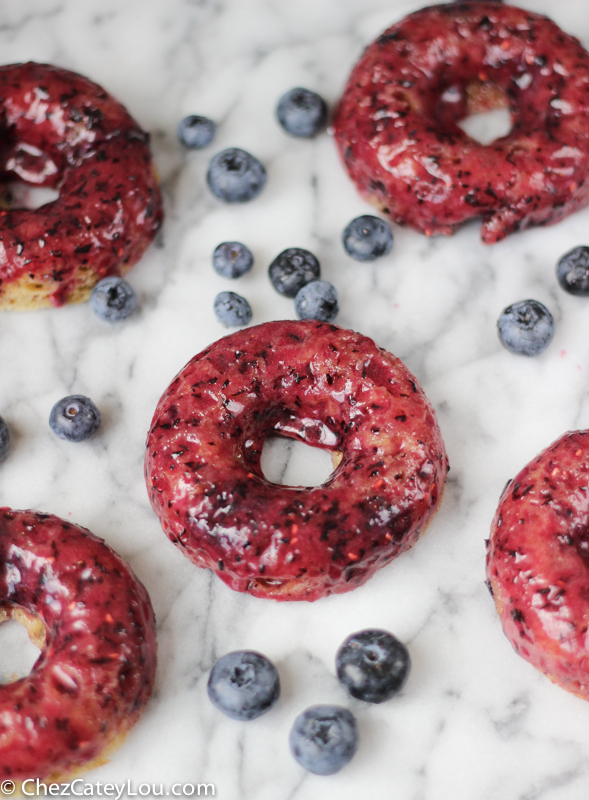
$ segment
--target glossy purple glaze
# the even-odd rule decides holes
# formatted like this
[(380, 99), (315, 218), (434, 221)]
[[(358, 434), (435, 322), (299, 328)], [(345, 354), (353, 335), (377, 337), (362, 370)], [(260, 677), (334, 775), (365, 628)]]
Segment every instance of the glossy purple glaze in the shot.
[(41, 619), (46, 629), (46, 643), (30, 675), (0, 688), (0, 778), (16, 780), (65, 774), (96, 759), (107, 746), (131, 728), (151, 694), (156, 668), (155, 620), (148, 593), (123, 560), (101, 540), (84, 529), (49, 514), (1, 508), (0, 513), (0, 607), (7, 610), (19, 608)]
[[(589, 55), (575, 38), (564, 33), (546, 17), (503, 4), (483, 1), (439, 4), (415, 12), (384, 32), (365, 52), (352, 73), (334, 117), (335, 136), (343, 161), (361, 193), (395, 220), (427, 234), (450, 234), (467, 219), (482, 217), (482, 241), (492, 243), (519, 229), (556, 222), (589, 203)], [(504, 105), (510, 109), (513, 126), (510, 133), (485, 147), (466, 135), (456, 123), (469, 114)]]
[(565, 434), (526, 466), (505, 488), (492, 525), (487, 561), (487, 574), (504, 631), (516, 652), (563, 687), (585, 699), (589, 697), (589, 431), (576, 431)]
[[(279, 321), (246, 329), (219, 340), (194, 358), (177, 376), (158, 403), (147, 442), (146, 478), (151, 501), (167, 535), (197, 565), (210, 568), (233, 589), (280, 600), (314, 600), (327, 594), (348, 591), (365, 582), (377, 569), (414, 544), (435, 512), (445, 484), (448, 464), (441, 436), (432, 407), (404, 364), (360, 334), (315, 321)], [(342, 453), (341, 461), (326, 484), (310, 488), (280, 486), (268, 482), (261, 471), (260, 458), (264, 440), (271, 432), (298, 439), (311, 445)]]
[(58, 200), (35, 209), (0, 210), (0, 306), (3, 293), (9, 285), (27, 276), (34, 282), (52, 285), (51, 302), (56, 306), (67, 302), (81, 285), (87, 286), (89, 271), (94, 277), (92, 283), (106, 276), (124, 274), (141, 256), (155, 235), (162, 218), (161, 201), (148, 144), (148, 136), (117, 101), (98, 85), (75, 73), (53, 66), (29, 62), (0, 67), (0, 103), (3, 133), (0, 149), (0, 179), (19, 180), (35, 186), (60, 188)]

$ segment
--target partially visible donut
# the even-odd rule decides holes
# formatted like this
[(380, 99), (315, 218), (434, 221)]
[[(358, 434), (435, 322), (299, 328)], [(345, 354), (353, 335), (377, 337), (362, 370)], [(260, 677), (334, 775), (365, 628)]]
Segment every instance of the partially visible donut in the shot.
[(60, 779), (95, 763), (119, 743), (137, 720), (150, 695), (156, 670), (156, 647), (154, 615), (148, 594), (126, 563), (107, 545), (88, 531), (52, 515), (1, 508), (0, 513), (0, 622), (11, 616), (25, 623), (34, 642), (43, 649), (29, 676), (0, 687), (0, 778), (18, 781), (34, 778)]
[[(435, 512), (445, 484), (448, 462), (434, 411), (416, 381), (400, 361), (360, 334), (315, 321), (278, 321), (246, 329), (217, 341), (189, 362), (166, 390), (156, 409), (147, 441), (146, 478), (152, 505), (168, 537), (198, 566), (211, 568), (230, 588), (280, 600), (314, 600), (328, 594), (348, 591), (364, 583), (378, 569), (415, 543)], [(269, 482), (262, 473), (260, 459), (265, 438), (272, 432), (341, 454), (341, 461), (326, 484), (312, 488), (280, 486)]]
[(106, 276), (124, 274), (142, 255), (154, 236), (162, 221), (161, 199), (148, 144), (149, 138), (120, 103), (98, 85), (75, 73), (50, 65), (27, 63), (0, 67), (0, 109), (2, 113), (2, 141), (0, 145), (0, 181), (18, 180), (34, 186), (59, 189), (59, 199), (34, 209), (0, 209), (0, 309), (23, 309), (77, 302), (86, 299), (95, 283)]
[(518, 654), (562, 687), (585, 699), (589, 697), (589, 431), (575, 431), (564, 435), (530, 462), (505, 488), (492, 525), (487, 558), (487, 576), (505, 634)]
[[(514, 230), (556, 222), (589, 203), (589, 55), (575, 38), (566, 34), (546, 17), (494, 1), (437, 4), (416, 12), (389, 28), (369, 47), (353, 70), (334, 117), (335, 138), (348, 171), (363, 196), (397, 220), (427, 234), (451, 234), (467, 219), (482, 218), (482, 240), (487, 243), (496, 242)], [(468, 137), (457, 123), (469, 114), (507, 105), (514, 124), (509, 134), (485, 146)]]

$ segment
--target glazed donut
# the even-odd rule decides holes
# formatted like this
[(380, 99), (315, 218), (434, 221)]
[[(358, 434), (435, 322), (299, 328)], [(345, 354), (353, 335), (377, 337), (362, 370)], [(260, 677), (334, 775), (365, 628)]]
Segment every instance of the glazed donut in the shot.
[(139, 259), (153, 238), (162, 220), (161, 200), (148, 145), (148, 136), (117, 101), (98, 85), (75, 73), (50, 65), (27, 63), (0, 67), (0, 107), (2, 111), (3, 140), (0, 149), (0, 172), (3, 183), (16, 180), (35, 186), (59, 189), (59, 198), (36, 209), (4, 209), (0, 211), (0, 308), (27, 309), (86, 300), (95, 282), (109, 275), (123, 275)]
[[(587, 98), (589, 55), (580, 44), (543, 15), (485, 0), (437, 5), (413, 13), (384, 32), (366, 51), (354, 69), (334, 116), (334, 134), (346, 168), (362, 195), (397, 221), (429, 235), (453, 233), (467, 219), (482, 218), (482, 240), (487, 243), (497, 242), (509, 233), (530, 226), (554, 223), (589, 203), (589, 105)], [(511, 133), (485, 146), (470, 138), (457, 124), (464, 116), (507, 105), (513, 122)]]
[(584, 699), (589, 699), (589, 598), (587, 590), (589, 571), (589, 431), (568, 432), (531, 461), (505, 488), (492, 525), (487, 558), (487, 577), (505, 633), (517, 653), (559, 685)]
[[(404, 365), (365, 336), (317, 321), (277, 321), (242, 330), (213, 343), (184, 367), (163, 395), (157, 407), (147, 441), (146, 477), (151, 503), (168, 537), (198, 566), (211, 568), (230, 588), (280, 600), (314, 600), (325, 595), (349, 591), (365, 582), (376, 570), (413, 545), (433, 515), (442, 494), (448, 467), (443, 441), (430, 403)], [(268, 482), (259, 466), (264, 439), (272, 432), (332, 451), (341, 459), (330, 479), (321, 486), (308, 488), (281, 486)]]
[(32, 641), (43, 649), (29, 676), (0, 687), (0, 778), (16, 781), (39, 777), (58, 781), (83, 767), (91, 767), (119, 744), (135, 722), (151, 693), (156, 669), (156, 645), (154, 616), (148, 593), (122, 559), (111, 548), (88, 531), (52, 515), (1, 508), (0, 513), (0, 622), (11, 616), (26, 624)]

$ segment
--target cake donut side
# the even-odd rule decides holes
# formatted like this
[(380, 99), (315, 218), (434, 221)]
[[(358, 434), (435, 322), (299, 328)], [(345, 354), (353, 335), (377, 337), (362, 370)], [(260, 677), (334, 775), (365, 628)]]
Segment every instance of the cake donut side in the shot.
[[(589, 79), (589, 55), (576, 38), (566, 34), (546, 17), (507, 5), (484, 0), (436, 5), (414, 12), (384, 32), (365, 52), (353, 70), (334, 116), (335, 139), (346, 168), (361, 194), (397, 221), (427, 234), (451, 234), (464, 222), (475, 217), (483, 220), (481, 235), (484, 243), (494, 243), (515, 230), (556, 222), (589, 203), (589, 105), (586, 98)], [(456, 124), (467, 115), (506, 106), (512, 117), (512, 132), (486, 146), (471, 138)]]
[[(198, 566), (211, 568), (231, 589), (281, 600), (313, 600), (332, 593), (346, 592), (362, 584), (379, 568), (413, 545), (436, 511), (445, 484), (448, 462), (434, 411), (416, 381), (401, 362), (365, 336), (317, 321), (278, 321), (246, 329), (215, 342), (189, 362), (166, 390), (156, 409), (148, 436), (145, 466), (150, 501), (168, 537)], [(263, 475), (260, 462), (264, 440), (270, 433), (290, 437), (341, 455), (340, 463), (326, 483), (315, 488), (272, 485)]]
[(119, 744), (137, 720), (152, 691), (156, 667), (155, 617), (147, 592), (126, 563), (108, 545), (83, 528), (48, 514), (2, 508), (0, 512), (0, 622), (11, 616), (25, 624), (34, 643), (42, 650), (29, 676), (0, 687), (0, 778), (21, 781), (39, 778), (61, 780), (97, 764)]
[(589, 699), (589, 600), (587, 590), (589, 565), (589, 430), (568, 432), (532, 460), (505, 488), (492, 524), (487, 556), (487, 576), (504, 632), (517, 653), (557, 684), (584, 699)]
[(0, 309), (23, 310), (86, 300), (96, 281), (111, 275), (123, 275), (138, 261), (154, 237), (162, 221), (161, 198), (149, 148), (149, 138), (121, 104), (97, 84), (76, 73), (50, 65), (31, 63), (0, 66), (0, 103), (3, 119), (3, 142), (0, 151), (0, 176), (4, 183), (17, 180), (33, 186), (59, 189), (59, 198), (36, 209), (10, 208), (0, 210)]

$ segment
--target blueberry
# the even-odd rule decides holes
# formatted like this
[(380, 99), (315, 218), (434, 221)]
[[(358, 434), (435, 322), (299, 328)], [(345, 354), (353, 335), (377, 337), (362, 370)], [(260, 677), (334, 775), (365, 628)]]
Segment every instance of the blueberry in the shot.
[(4, 459), (8, 453), (10, 441), (10, 436), (8, 427), (4, 419), (0, 416), (0, 462)]
[(363, 215), (352, 220), (344, 230), (342, 238), (344, 248), (348, 255), (361, 262), (370, 262), (389, 253), (393, 244), (393, 234), (391, 228), (383, 219), (370, 215)]
[(564, 290), (571, 294), (578, 296), (589, 296), (589, 247), (585, 246), (578, 246), (563, 256), (559, 261), (557, 265), (557, 278), (560, 285)]
[(546, 349), (554, 335), (554, 320), (551, 314), (543, 304), (534, 300), (526, 300), (514, 304), (504, 309), (497, 322), (499, 339), (504, 346), (513, 353), (529, 356), (538, 355)]
[(212, 157), (207, 174), (207, 182), (211, 190), (216, 197), (228, 203), (236, 203), (249, 201), (256, 197), (262, 190), (266, 184), (267, 176), (266, 170), (259, 160), (249, 153), (239, 148), (229, 148)]
[(272, 262), (269, 268), (269, 275), (271, 283), (279, 293), (287, 297), (294, 298), (302, 287), (312, 281), (319, 279), (320, 275), (320, 264), (316, 257), (309, 251), (301, 248), (288, 248), (279, 254)]
[(225, 291), (218, 294), (214, 301), (214, 311), (217, 318), (221, 323), (227, 327), (243, 326), (248, 325), (252, 318), (252, 310), (250, 305), (245, 298), (233, 292)]
[(94, 434), (101, 424), (101, 415), (99, 410), (89, 398), (79, 395), (72, 395), (61, 399), (52, 408), (49, 419), (49, 424), (53, 432), (60, 438), (74, 442), (82, 441)]
[(121, 277), (112, 276), (103, 279), (94, 286), (90, 298), (91, 307), (98, 317), (111, 322), (123, 320), (129, 316), (136, 307), (137, 298), (134, 288)]
[(180, 121), (177, 130), (177, 134), (180, 141), (185, 147), (192, 149), (200, 149), (209, 145), (213, 140), (216, 130), (216, 124), (211, 120), (205, 117), (196, 115), (189, 115)]
[(325, 127), (327, 116), (327, 107), (325, 101), (316, 93), (304, 88), (296, 87), (287, 92), (280, 98), (276, 110), (277, 119), (286, 132), (293, 136), (303, 138), (313, 138)]
[(237, 242), (225, 242), (218, 245), (215, 249), (213, 255), (213, 266), (216, 272), (224, 277), (234, 279), (240, 277), (246, 273), (252, 268), (254, 259), (252, 253), (244, 244)]
[(313, 319), (324, 322), (330, 322), (335, 319), (339, 311), (337, 290), (330, 282), (320, 280), (309, 283), (300, 289), (295, 298), (295, 309), (299, 319)]
[(411, 665), (410, 656), (404, 644), (391, 634), (383, 630), (370, 629), (353, 634), (346, 639), (336, 654), (336, 670), (339, 681), (345, 686), (353, 697), (372, 703), (380, 703), (396, 695), (403, 687), (407, 679)]
[(255, 719), (269, 710), (277, 702), (280, 692), (279, 676), (276, 668), (269, 659), (256, 651), (234, 651), (220, 658), (213, 667), (208, 680), (207, 691), (211, 702), (221, 711), (233, 719), (244, 721)]
[(317, 775), (331, 775), (341, 770), (353, 758), (358, 746), (358, 730), (355, 718), (349, 710), (343, 707), (332, 705), (317, 705), (308, 708), (296, 719), (290, 733), (289, 742), (292, 753), (296, 761), (307, 770)]

